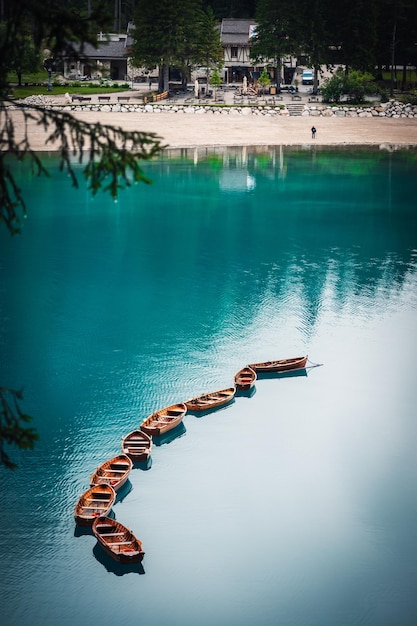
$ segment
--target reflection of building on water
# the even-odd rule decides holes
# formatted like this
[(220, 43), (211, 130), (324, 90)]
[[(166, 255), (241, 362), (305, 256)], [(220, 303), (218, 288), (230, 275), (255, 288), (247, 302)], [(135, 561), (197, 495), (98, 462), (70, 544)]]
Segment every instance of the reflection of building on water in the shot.
[(243, 170), (224, 170), (221, 174), (219, 180), (220, 188), (225, 191), (240, 192), (252, 191), (256, 186), (255, 178), (247, 171)]
[(287, 173), (287, 169), (286, 165), (284, 161), (284, 154), (283, 147), (281, 144), (279, 147), (279, 174), (281, 178), (285, 178), (285, 177)]
[[(217, 170), (220, 174), (220, 188), (224, 190), (239, 191), (249, 191), (255, 189), (257, 171), (265, 178), (287, 178), (287, 149), (283, 146), (253, 146), (249, 145), (235, 148), (213, 147), (174, 148), (165, 150), (168, 158), (179, 158), (192, 161), (195, 167), (209, 161), (211, 171)], [(294, 148), (288, 150), (292, 155)]]
[[(285, 161), (286, 151), (285, 147), (281, 145), (272, 147), (266, 146), (253, 146), (249, 145), (240, 147), (206, 147), (196, 146), (192, 148), (166, 148), (165, 153), (171, 158), (180, 158), (188, 160), (192, 160), (195, 165), (206, 160), (216, 158), (223, 168), (256, 167), (262, 162), (262, 169), (269, 169), (274, 170), (278, 167), (281, 172), (285, 167)], [(290, 152), (294, 152), (295, 148), (291, 148)], [(269, 165), (265, 168), (266, 161)]]
[(244, 146), (240, 149), (236, 149), (236, 151), (224, 151), (223, 156), (223, 169), (220, 176), (219, 183), (222, 190), (237, 192), (254, 190), (256, 186), (256, 180), (249, 172), (247, 168), (248, 162), (248, 154), (247, 147)]

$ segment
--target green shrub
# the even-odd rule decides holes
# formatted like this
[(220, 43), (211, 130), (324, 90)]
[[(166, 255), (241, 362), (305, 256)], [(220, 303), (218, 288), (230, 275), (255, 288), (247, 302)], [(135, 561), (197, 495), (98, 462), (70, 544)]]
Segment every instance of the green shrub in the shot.
[(404, 104), (408, 104), (417, 105), (417, 90), (415, 89), (406, 94), (405, 94), (398, 96), (398, 100)]
[(324, 102), (332, 103), (330, 102), (336, 103), (340, 102), (341, 98), (344, 93), (345, 77), (344, 71), (342, 69), (338, 69), (331, 78), (325, 80), (321, 88), (322, 97)]
[(222, 79), (217, 68), (214, 68), (214, 69), (211, 74), (210, 79), (210, 83), (215, 89), (219, 87), (222, 83)]
[(374, 87), (372, 84), (373, 77), (368, 73), (364, 73), (357, 70), (352, 70), (346, 77), (345, 84), (345, 88), (349, 101), (353, 103), (361, 103), (365, 102), (365, 96), (374, 92)]
[(321, 90), (324, 102), (336, 103), (340, 102), (342, 95), (346, 95), (350, 103), (360, 104), (365, 102), (365, 96), (375, 92), (375, 88), (372, 75), (355, 70), (353, 70), (347, 74), (340, 67), (330, 79), (325, 80)]
[(377, 88), (377, 94), (379, 94), (381, 102), (387, 102), (389, 99), (389, 95), (385, 85), (382, 83), (380, 83)]
[(259, 78), (258, 77), (258, 82), (261, 86), (263, 91), (271, 84), (271, 81), (268, 73), (266, 69), (266, 67), (264, 67), (262, 72)]

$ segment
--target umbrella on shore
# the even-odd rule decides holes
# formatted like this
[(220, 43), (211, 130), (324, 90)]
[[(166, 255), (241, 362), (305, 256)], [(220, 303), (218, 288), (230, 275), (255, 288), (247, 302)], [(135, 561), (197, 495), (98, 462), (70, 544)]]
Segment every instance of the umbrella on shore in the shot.
[(197, 98), (199, 97), (199, 83), (197, 78), (195, 81), (194, 90), (196, 99)]
[(247, 79), (246, 74), (243, 78), (243, 93), (246, 94), (247, 90)]

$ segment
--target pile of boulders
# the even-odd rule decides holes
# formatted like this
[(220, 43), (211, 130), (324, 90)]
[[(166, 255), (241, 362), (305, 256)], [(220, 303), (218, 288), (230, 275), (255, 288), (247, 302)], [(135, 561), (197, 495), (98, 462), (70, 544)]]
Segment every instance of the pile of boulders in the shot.
[(32, 95), (27, 97), (19, 102), (21, 103), (43, 107), (50, 107), (54, 104), (54, 100), (49, 96), (41, 95)]

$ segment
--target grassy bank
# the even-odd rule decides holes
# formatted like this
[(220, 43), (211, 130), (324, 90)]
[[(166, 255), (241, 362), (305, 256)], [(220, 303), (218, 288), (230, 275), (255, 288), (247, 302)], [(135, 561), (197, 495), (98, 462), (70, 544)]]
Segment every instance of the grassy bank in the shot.
[(34, 95), (64, 95), (65, 93), (81, 95), (90, 95), (108, 93), (116, 93), (129, 90), (129, 87), (125, 85), (121, 86), (112, 85), (112, 86), (88, 85), (76, 83), (78, 84), (54, 85), (52, 91), (48, 91), (47, 84), (25, 85), (21, 87), (15, 86), (10, 88), (10, 92), (13, 96), (15, 98), (19, 99)]
[(10, 73), (8, 77), (10, 88), (10, 93), (16, 98), (25, 98), (32, 95), (62, 95), (66, 93), (81, 95), (89, 95), (111, 93), (116, 93), (122, 91), (126, 91), (130, 89), (130, 84), (124, 82), (100, 82), (64, 81), (63, 79), (59, 81), (54, 76), (52, 92), (48, 91), (48, 78), (46, 72), (42, 72), (31, 74), (23, 74), (21, 78), (21, 87), (17, 83), (17, 78), (15, 73)]

